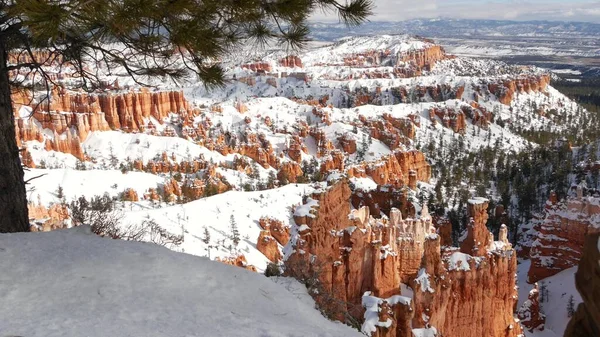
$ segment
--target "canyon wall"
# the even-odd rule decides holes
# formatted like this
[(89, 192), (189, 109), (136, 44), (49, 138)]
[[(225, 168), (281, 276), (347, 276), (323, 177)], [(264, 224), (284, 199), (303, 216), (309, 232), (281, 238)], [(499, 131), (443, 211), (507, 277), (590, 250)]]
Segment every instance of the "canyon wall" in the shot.
[(600, 198), (583, 195), (583, 189), (579, 186), (576, 197), (570, 197), (563, 201), (557, 201), (554, 194), (546, 204), (545, 217), (533, 228), (536, 232), (535, 239), (530, 249), (531, 266), (528, 273), (528, 282), (533, 283), (545, 278), (556, 274), (561, 271), (577, 265), (581, 259), (585, 238), (592, 234), (600, 232)]
[(577, 271), (575, 275), (575, 282), (577, 289), (582, 296), (583, 302), (578, 307), (574, 315), (571, 319), (565, 331), (565, 337), (577, 337), (600, 336), (600, 233), (595, 233), (587, 236), (584, 247), (584, 252)]
[(294, 211), (294, 219), (298, 227), (297, 233), (290, 242), (292, 250), (285, 262), (287, 273), (310, 285), (317, 303), (323, 312), (332, 318), (344, 321), (362, 321), (364, 332), (372, 336), (411, 337), (419, 329), (439, 332), (444, 336), (468, 336), (517, 337), (522, 331), (514, 315), (517, 298), (515, 289), (516, 255), (507, 239), (507, 227), (501, 228), (499, 241), (495, 241), (485, 226), (487, 218), (487, 200), (473, 199), (469, 207), (472, 220), (461, 249), (441, 246), (441, 241), (425, 206), (418, 219), (406, 217), (397, 209), (391, 209), (388, 215), (377, 219), (371, 216), (368, 206), (352, 210), (348, 201), (351, 193), (346, 180), (342, 179), (315, 193)]

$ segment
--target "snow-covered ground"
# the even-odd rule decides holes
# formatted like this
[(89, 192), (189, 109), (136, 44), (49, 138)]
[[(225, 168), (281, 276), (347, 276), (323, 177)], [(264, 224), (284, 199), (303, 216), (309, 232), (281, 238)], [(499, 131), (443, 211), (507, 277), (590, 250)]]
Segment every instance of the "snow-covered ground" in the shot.
[[(532, 332), (525, 330), (526, 337), (562, 337), (570, 319), (567, 313), (567, 305), (571, 296), (573, 296), (574, 308), (583, 301), (575, 286), (575, 281), (574, 277), (577, 267), (573, 267), (557, 274), (542, 280), (538, 282), (538, 286), (547, 288), (547, 295), (544, 301), (540, 301), (541, 312), (546, 315), (545, 329), (543, 331), (535, 330)], [(529, 292), (534, 286), (526, 282), (530, 264), (530, 260), (522, 260), (518, 266), (519, 307), (527, 300)]]
[(85, 226), (73, 229), (42, 233), (0, 234), (0, 297), (0, 336), (54, 337), (157, 336), (242, 336), (246, 337), (319, 336), (362, 336), (359, 332), (339, 323), (329, 321), (321, 315), (303, 289), (290, 280), (274, 282), (264, 276), (235, 267), (176, 252), (151, 244), (107, 239), (91, 234)]
[[(230, 257), (239, 253), (243, 253), (248, 262), (262, 272), (266, 268), (268, 261), (256, 248), (256, 242), (261, 230), (258, 222), (261, 217), (268, 217), (281, 221), (285, 226), (293, 225), (292, 207), (302, 203), (302, 196), (310, 194), (322, 185), (298, 184), (290, 184), (273, 190), (249, 192), (232, 191), (184, 204), (173, 204), (159, 203), (143, 200), (136, 202), (117, 202), (121, 214), (121, 225), (125, 227), (141, 224), (145, 220), (153, 220), (172, 234), (184, 234), (184, 241), (182, 245), (173, 249), (199, 256), (209, 256), (213, 259)], [(112, 171), (94, 170), (79, 171), (70, 169), (61, 169), (47, 170), (33, 169), (26, 172), (26, 179), (42, 175), (32, 181), (33, 186), (29, 193), (29, 199), (46, 205), (59, 202), (57, 195), (58, 186), (62, 187), (65, 199), (69, 201), (84, 195), (87, 199), (107, 193), (112, 197), (116, 197), (127, 188), (132, 188), (141, 196), (147, 189), (163, 182), (163, 178), (148, 173)], [(242, 239), (237, 248), (232, 247), (230, 225), (233, 218)], [(210, 232), (210, 245), (203, 242), (205, 228)]]

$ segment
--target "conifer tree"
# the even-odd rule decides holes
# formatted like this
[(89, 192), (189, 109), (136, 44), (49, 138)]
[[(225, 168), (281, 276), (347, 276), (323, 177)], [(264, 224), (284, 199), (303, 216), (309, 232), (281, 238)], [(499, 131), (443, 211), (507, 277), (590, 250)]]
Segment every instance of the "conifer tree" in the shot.
[(575, 312), (575, 308), (574, 299), (573, 295), (570, 295), (567, 305), (567, 313), (568, 317), (572, 317), (573, 316)]
[(208, 227), (204, 226), (204, 231), (202, 239), (201, 239), (204, 244), (206, 245), (206, 249), (208, 257), (210, 258), (210, 250), (212, 247), (210, 246), (210, 242), (211, 238), (210, 233), (207, 228)]
[(233, 213), (230, 217), (230, 228), (231, 234), (230, 238), (233, 243), (236, 249), (238, 245), (241, 239), (240, 240), (240, 235), (238, 230), (236, 221), (234, 216)]

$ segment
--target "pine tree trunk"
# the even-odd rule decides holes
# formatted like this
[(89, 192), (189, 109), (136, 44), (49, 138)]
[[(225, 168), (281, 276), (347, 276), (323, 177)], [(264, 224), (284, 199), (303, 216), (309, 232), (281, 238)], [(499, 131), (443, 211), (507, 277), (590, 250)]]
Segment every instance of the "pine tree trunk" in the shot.
[(19, 149), (16, 142), (14, 119), (12, 111), (11, 94), (8, 78), (7, 63), (7, 51), (3, 42), (4, 41), (0, 41), (0, 233), (19, 232), (24, 232), (29, 231), (28, 211), (27, 207), (26, 192), (24, 180), (24, 173), (19, 156)]

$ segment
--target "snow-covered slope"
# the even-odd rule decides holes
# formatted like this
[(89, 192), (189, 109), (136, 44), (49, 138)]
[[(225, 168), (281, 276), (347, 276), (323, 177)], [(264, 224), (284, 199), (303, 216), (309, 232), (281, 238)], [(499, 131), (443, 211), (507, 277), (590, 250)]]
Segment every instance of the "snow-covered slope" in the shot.
[[(177, 253), (155, 245), (100, 238), (81, 228), (44, 233), (0, 234), (0, 299), (0, 336), (54, 337), (111, 336), (242, 336), (246, 337), (287, 336), (360, 336), (360, 333), (342, 324), (329, 321), (320, 314), (306, 298), (300, 300), (284, 287), (261, 275), (205, 259)], [(287, 287), (296, 291), (302, 291), (297, 287)]]
[[(291, 208), (295, 205), (301, 204), (303, 196), (310, 194), (321, 185), (291, 184), (273, 190), (249, 192), (232, 191), (180, 205), (156, 203), (145, 200), (134, 202), (123, 201), (116, 204), (121, 217), (122, 227), (141, 224), (144, 220), (153, 220), (172, 234), (183, 234), (184, 238), (182, 245), (173, 249), (199, 256), (209, 256), (213, 259), (235, 256), (236, 252), (244, 255), (249, 263), (262, 272), (269, 262), (256, 248), (256, 239), (262, 229), (257, 225), (261, 217), (267, 217), (281, 221), (287, 227), (293, 223)], [(89, 198), (106, 194), (116, 199), (125, 188), (131, 188), (141, 195), (150, 187), (156, 187), (161, 178), (151, 174), (132, 172), (125, 174), (119, 171), (92, 170), (82, 171), (67, 169), (42, 170), (34, 169), (27, 172), (26, 179), (42, 175), (34, 181), (36, 186), (29, 194), (29, 200), (47, 205), (60, 202), (56, 194), (59, 186), (63, 189), (65, 200), (73, 200), (81, 196)], [(230, 223), (232, 219), (236, 222), (241, 240), (237, 249), (229, 249), (232, 245)], [(208, 246), (203, 240), (205, 227), (209, 232), (211, 237)]]
[[(543, 331), (535, 330), (531, 332), (524, 330), (526, 337), (561, 337), (570, 319), (567, 312), (568, 302), (572, 295), (575, 309), (582, 300), (575, 286), (575, 282), (574, 277), (577, 267), (573, 267), (538, 282), (538, 285), (548, 293), (544, 296), (544, 300), (540, 302), (541, 312), (546, 315), (545, 329)], [(524, 260), (519, 264), (517, 278), (519, 282), (519, 306), (527, 300), (529, 291), (534, 287), (526, 282), (527, 278), (527, 274), (531, 262), (528, 260)]]

